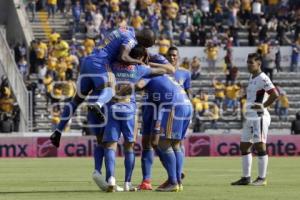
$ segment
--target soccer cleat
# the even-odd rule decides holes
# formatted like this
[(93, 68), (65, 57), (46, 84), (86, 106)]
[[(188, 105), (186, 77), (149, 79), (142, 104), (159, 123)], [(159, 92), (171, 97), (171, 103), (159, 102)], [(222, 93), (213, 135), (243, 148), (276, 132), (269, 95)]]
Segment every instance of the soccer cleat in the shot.
[(254, 186), (266, 186), (267, 185), (267, 181), (266, 178), (263, 178), (257, 177), (257, 179), (252, 182), (251, 185)]
[(251, 178), (249, 177), (242, 177), (242, 178), (236, 181), (231, 183), (231, 185), (249, 185), (251, 182)]
[(97, 185), (102, 191), (106, 191), (108, 187), (108, 185), (104, 177), (96, 170), (95, 170), (92, 175), (92, 177), (94, 181)]
[(124, 185), (124, 191), (129, 192), (136, 192), (137, 190), (137, 188), (131, 185), (133, 184), (130, 182), (125, 182)]
[(105, 120), (105, 115), (102, 110), (100, 105), (96, 102), (97, 103), (88, 105), (88, 110), (95, 113), (101, 122), (104, 122)]
[(156, 191), (163, 192), (178, 192), (179, 190), (179, 185), (177, 184), (168, 184), (167, 186), (163, 187), (160, 188), (159, 186), (156, 190)]
[(106, 190), (106, 192), (115, 192), (116, 190), (116, 181), (114, 177), (112, 175), (108, 180), (107, 185), (108, 183), (108, 186)]
[(152, 190), (152, 186), (150, 181), (148, 180), (143, 180), (141, 184), (138, 186), (138, 190)]
[(115, 185), (115, 191), (118, 192), (124, 192), (124, 189), (121, 187), (117, 185)]
[(168, 186), (169, 185), (169, 181), (167, 180), (157, 188), (156, 191), (160, 191), (160, 189), (162, 189)]
[(55, 130), (50, 137), (51, 142), (54, 146), (58, 148), (60, 144), (61, 134), (62, 133), (58, 130)]

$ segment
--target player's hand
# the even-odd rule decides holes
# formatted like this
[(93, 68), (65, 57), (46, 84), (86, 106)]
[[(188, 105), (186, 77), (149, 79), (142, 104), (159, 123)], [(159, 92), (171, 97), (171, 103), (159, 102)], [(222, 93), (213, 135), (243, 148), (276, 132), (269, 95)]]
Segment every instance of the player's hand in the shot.
[(251, 109), (256, 110), (263, 110), (263, 108), (264, 108), (262, 104), (255, 104), (251, 106)]
[(61, 132), (59, 130), (55, 130), (50, 137), (51, 142), (54, 146), (58, 148), (60, 144)]

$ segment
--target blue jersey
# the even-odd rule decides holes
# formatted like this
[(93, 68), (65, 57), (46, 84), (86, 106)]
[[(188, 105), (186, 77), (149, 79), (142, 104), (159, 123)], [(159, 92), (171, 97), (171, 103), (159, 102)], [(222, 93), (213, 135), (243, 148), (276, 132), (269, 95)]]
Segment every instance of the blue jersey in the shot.
[(151, 62), (161, 64), (169, 64), (169, 61), (163, 56), (159, 54), (157, 54), (149, 53), (149, 58), (150, 56), (149, 62)]
[[(140, 79), (149, 77), (151, 74), (151, 68), (141, 65), (129, 65), (121, 64), (117, 62), (111, 64), (111, 69), (115, 76), (118, 87), (122, 87), (123, 84), (127, 85), (131, 83), (134, 88), (134, 84), (138, 82)], [(131, 103), (135, 103), (135, 94), (132, 94), (130, 97), (130, 101)]]
[(130, 50), (131, 49), (137, 44), (137, 41), (135, 37), (135, 32), (133, 27), (122, 27), (113, 31), (105, 38), (104, 43), (104, 47), (101, 49), (95, 51), (95, 52), (98, 56), (107, 58), (108, 62), (112, 62), (116, 60), (118, 55), (119, 55), (121, 45), (122, 46), (124, 46)]
[(178, 68), (176, 71), (174, 76), (176, 80), (182, 87), (182, 88), (186, 90), (191, 88), (191, 73), (187, 70), (183, 68)]

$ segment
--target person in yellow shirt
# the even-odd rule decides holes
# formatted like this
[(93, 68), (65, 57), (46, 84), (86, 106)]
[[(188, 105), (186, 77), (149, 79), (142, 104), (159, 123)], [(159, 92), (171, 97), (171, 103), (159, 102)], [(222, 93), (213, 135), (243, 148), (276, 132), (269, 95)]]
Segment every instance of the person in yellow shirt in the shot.
[(215, 103), (211, 103), (213, 104), (209, 104), (209, 111), (208, 115), (210, 120), (211, 120), (211, 126), (213, 129), (217, 129), (217, 121), (219, 120), (220, 116), (219, 111), (220, 113), (218, 105)]
[(208, 70), (208, 71), (212, 71), (214, 72), (215, 70), (216, 64), (218, 57), (219, 49), (217, 45), (211, 42), (209, 42), (205, 50), (206, 55), (207, 54)]
[(219, 105), (219, 108), (221, 104), (222, 104), (225, 97), (225, 92), (224, 94), (225, 89), (225, 85), (219, 80), (215, 78), (213, 80), (213, 86), (215, 90), (215, 101), (218, 107)]
[(46, 89), (46, 104), (48, 108), (49, 103), (51, 100), (51, 93), (53, 89), (53, 78), (52, 73), (51, 71), (47, 71), (45, 76), (43, 80), (43, 83)]
[(53, 105), (59, 102), (60, 102), (61, 98), (62, 100), (63, 94), (63, 84), (61, 83), (57, 83), (59, 84), (53, 84), (53, 87), (51, 93), (51, 104)]
[(159, 54), (162, 54), (160, 55), (166, 56), (167, 53), (169, 48), (170, 48), (171, 44), (171, 41), (168, 39), (166, 37), (163, 33), (160, 38), (158, 43), (159, 47)]
[(38, 38), (37, 42), (37, 46), (36, 44), (34, 51), (35, 50), (37, 58), (36, 62), (38, 66), (43, 65), (45, 63), (45, 59), (46, 59), (48, 53), (48, 49), (47, 45), (40, 40)]
[(280, 93), (279, 100), (279, 119), (283, 121), (287, 121), (288, 120), (288, 116), (289, 102), (288, 98), (285, 92), (281, 94)]
[(263, 55), (263, 57), (267, 55), (269, 52), (269, 45), (267, 41), (266, 41), (262, 43), (258, 46), (258, 50), (260, 53), (262, 57)]
[(58, 78), (60, 81), (64, 81), (66, 78), (67, 64), (64, 57), (60, 57), (58, 60), (57, 67), (56, 65), (56, 70), (58, 77)]
[(76, 91), (76, 86), (75, 82), (70, 78), (72, 77), (68, 77), (66, 82), (64, 83), (63, 88), (63, 94), (67, 99), (66, 101), (72, 100), (70, 99), (75, 95)]
[(175, 1), (171, 0), (167, 0), (163, 5), (166, 7), (166, 11), (167, 15), (171, 20), (175, 20), (177, 16), (179, 10), (179, 6), (178, 5)]
[(54, 46), (58, 39), (59, 38), (62, 36), (54, 30), (56, 29), (53, 29), (51, 33), (48, 37), (49, 41), (49, 44), (52, 46)]
[(58, 59), (56, 57), (52, 56), (52, 53), (50, 53), (47, 60), (47, 70), (50, 71), (54, 73), (56, 70)]
[(0, 112), (3, 112), (11, 116), (13, 112), (14, 106), (14, 102), (15, 102), (13, 97), (12, 96), (11, 89), (8, 87), (3, 87), (1, 92), (0, 105)]
[(55, 13), (56, 12), (57, 0), (47, 0), (48, 15), (48, 20), (52, 15), (53, 20), (54, 19)]
[(134, 28), (138, 30), (142, 29), (143, 23), (143, 18), (140, 16), (139, 11), (135, 11), (134, 15), (132, 16), (131, 23)]
[(64, 40), (61, 39), (61, 37), (59, 37), (54, 47), (54, 56), (58, 58), (63, 57), (64, 57), (68, 56), (69, 52), (69, 47), (68, 43)]
[(119, 0), (110, 0), (110, 8), (112, 12), (119, 12), (120, 10), (119, 4), (120, 4)]
[(87, 53), (88, 54), (92, 53), (93, 50), (95, 46), (95, 41), (92, 39), (88, 37), (87, 37), (84, 42), (83, 44)]
[(227, 111), (227, 108), (231, 108), (233, 109), (233, 113), (236, 114), (236, 110), (238, 105), (236, 104), (238, 103), (237, 100), (239, 96), (241, 88), (240, 82), (236, 84), (228, 84), (225, 88), (225, 95), (226, 97), (223, 106), (224, 111)]

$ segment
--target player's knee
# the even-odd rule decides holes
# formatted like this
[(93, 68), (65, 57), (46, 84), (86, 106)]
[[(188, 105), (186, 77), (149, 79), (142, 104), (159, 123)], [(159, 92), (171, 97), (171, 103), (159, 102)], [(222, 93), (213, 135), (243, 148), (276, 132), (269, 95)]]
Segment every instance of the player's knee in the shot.
[(134, 143), (132, 142), (125, 142), (124, 145), (124, 150), (127, 151), (133, 151)]
[(158, 141), (151, 141), (151, 144), (152, 148), (156, 149), (157, 147), (158, 149)]
[(173, 141), (172, 144), (172, 148), (176, 151), (182, 150), (181, 149), (181, 142), (179, 141)]
[(143, 136), (142, 139), (142, 145), (143, 149), (151, 149), (152, 148), (151, 144), (150, 137), (146, 136)]
[(259, 156), (263, 156), (267, 155), (267, 152), (264, 150), (258, 151), (257, 149), (257, 155)]
[(117, 142), (107, 142), (104, 144), (105, 148), (110, 149), (116, 150), (117, 148)]

